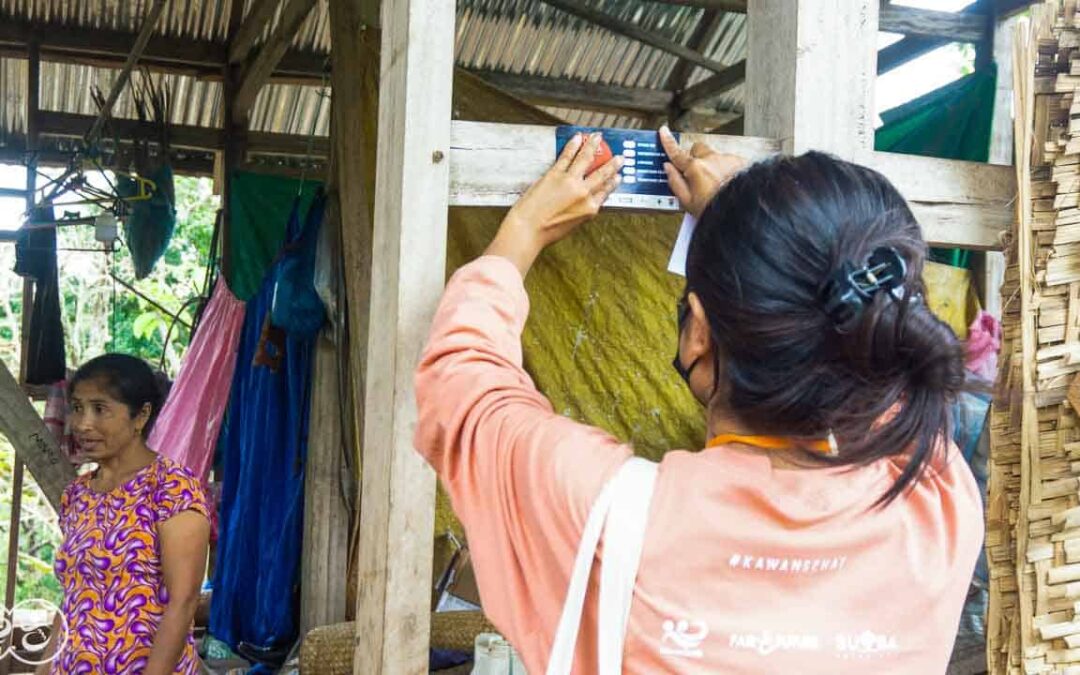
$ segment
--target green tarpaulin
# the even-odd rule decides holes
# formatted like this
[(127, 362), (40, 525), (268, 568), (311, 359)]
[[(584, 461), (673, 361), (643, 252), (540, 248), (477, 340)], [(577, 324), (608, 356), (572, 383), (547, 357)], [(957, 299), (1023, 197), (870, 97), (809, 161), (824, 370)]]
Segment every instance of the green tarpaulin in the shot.
[(228, 285), (237, 298), (244, 301), (251, 299), (259, 290), (265, 274), (277, 256), (284, 241), (286, 225), (294, 201), (298, 194), (302, 195), (300, 213), (306, 213), (320, 182), (309, 180), (302, 183), (297, 179), (249, 172), (237, 171), (231, 177), (229, 204), (231, 212), (231, 221), (226, 230), (226, 262), (224, 268)]
[[(944, 87), (881, 114), (884, 125), (876, 131), (875, 150), (942, 158), (983, 162), (988, 161), (996, 83), (996, 66), (991, 64)], [(936, 261), (967, 268), (969, 261), (969, 252), (957, 249), (934, 249), (931, 257)]]

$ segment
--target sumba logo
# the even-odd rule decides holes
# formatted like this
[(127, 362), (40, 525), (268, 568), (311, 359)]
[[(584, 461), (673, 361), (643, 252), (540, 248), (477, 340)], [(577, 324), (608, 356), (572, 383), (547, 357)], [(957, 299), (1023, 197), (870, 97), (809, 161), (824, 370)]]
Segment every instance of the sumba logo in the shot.
[[(9, 657), (25, 665), (34, 666), (46, 664), (56, 659), (62, 652), (68, 638), (68, 628), (66, 620), (59, 608), (47, 601), (38, 599), (30, 599), (17, 603), (9, 610), (5, 609), (0, 618), (0, 644), (8, 645), (6, 651), (0, 654), (0, 661)], [(54, 615), (58, 615), (60, 619), (59, 632), (51, 637), (42, 625), (42, 619), (49, 620)], [(52, 641), (58, 641), (55, 649), (48, 649)]]
[(898, 641), (895, 636), (879, 634), (869, 630), (865, 630), (859, 633), (851, 634), (836, 634), (835, 639), (835, 647), (843, 658), (864, 658), (894, 654), (899, 651)]
[(703, 658), (703, 652), (700, 647), (710, 632), (705, 622), (681, 620), (677, 621), (669, 619), (662, 623), (663, 632), (661, 654), (668, 656), (674, 656), (690, 658)]

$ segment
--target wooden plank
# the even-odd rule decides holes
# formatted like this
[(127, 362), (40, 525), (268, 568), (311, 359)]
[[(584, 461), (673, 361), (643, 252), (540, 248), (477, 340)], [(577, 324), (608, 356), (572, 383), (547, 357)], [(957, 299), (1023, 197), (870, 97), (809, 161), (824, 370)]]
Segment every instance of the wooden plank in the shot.
[[(929, 37), (909, 36), (879, 51), (877, 71), (879, 75), (889, 71), (939, 47), (949, 44), (950, 40), (946, 38), (935, 38)], [(958, 13), (965, 14), (973, 14), (979, 12), (982, 8), (982, 2), (977, 0), (960, 9)]]
[[(211, 176), (213, 172), (213, 158), (207, 152), (181, 151), (174, 149), (171, 153), (173, 170), (177, 175)], [(34, 155), (38, 166), (67, 167), (71, 161), (70, 142), (61, 143), (52, 138), (42, 138)], [(10, 136), (5, 147), (0, 148), (0, 162), (20, 164), (26, 161), (25, 139), (19, 136)]]
[(503, 91), (536, 105), (547, 105), (638, 116), (645, 114), (660, 114), (666, 112), (674, 97), (671, 92), (639, 87), (628, 87), (569, 79), (519, 74), (488, 70), (470, 70), (470, 72)]
[(251, 62), (244, 68), (241, 80), (230, 113), (235, 122), (246, 120), (247, 114), (254, 102), (258, 93), (287, 51), (296, 33), (315, 5), (315, 0), (286, 0), (275, 29), (267, 40), (263, 43)]
[[(450, 204), (456, 206), (509, 206), (552, 165), (556, 156), (555, 127), (455, 121), (452, 126), (450, 149)], [(704, 140), (720, 150), (756, 159), (764, 157), (777, 151), (778, 145), (770, 139), (710, 136), (683, 133), (680, 142), (687, 147), (697, 140)], [(676, 210), (674, 206), (665, 210)]]
[(880, 30), (897, 34), (942, 38), (956, 42), (979, 42), (986, 36), (988, 23), (987, 14), (951, 12), (900, 6), (888, 4), (880, 8)]
[[(360, 465), (361, 459), (356, 451), (365, 434), (365, 399), (369, 319), (371, 299), (373, 220), (378, 102), (377, 98), (379, 31), (365, 30), (366, 19), (378, 14), (378, 4), (363, 0), (339, 0), (329, 4), (332, 51), (331, 83), (333, 94), (331, 102), (331, 167), (328, 184), (328, 217), (338, 222), (344, 281), (342, 303), (344, 316), (339, 318), (338, 333), (344, 340), (348, 350), (341, 355), (348, 360), (348, 385), (340, 395), (348, 401), (353, 465)], [(347, 584), (347, 601), (355, 611), (357, 604), (355, 593), (359, 554), (350, 549), (353, 562)], [(359, 520), (357, 516), (350, 534), (353, 547), (359, 546)], [(352, 477), (359, 482), (362, 466)]]
[(7, 438), (15, 450), (17, 460), (24, 463), (38, 484), (42, 492), (54, 509), (58, 509), (60, 497), (65, 487), (75, 476), (74, 468), (61, 454), (57, 443), (6, 366), (0, 361), (0, 433)]
[(382, 44), (370, 321), (367, 356), (363, 469), (354, 672), (360, 675), (427, 672), (435, 487), (434, 474), (412, 447), (416, 416), (413, 373), (444, 283), (454, 51), (455, 3), (438, 0), (386, 0), (381, 4)]
[(760, 0), (750, 4), (748, 19), (749, 38), (746, 107), (746, 133), (751, 136), (780, 139), (784, 152), (798, 154), (811, 149), (823, 149), (848, 160), (872, 148), (874, 136), (873, 88), (875, 77), (878, 0)]
[[(724, 23), (724, 11), (713, 8), (707, 8), (702, 14), (693, 32), (686, 43), (687, 47), (695, 51), (704, 53), (708, 49), (711, 42)], [(670, 91), (682, 91), (688, 84), (695, 70), (695, 65), (688, 61), (682, 60), (672, 70), (663, 89)]]
[(708, 10), (716, 10), (725, 12), (742, 13), (746, 13), (748, 0), (657, 0), (665, 4), (696, 7), (702, 8)]
[(280, 4), (279, 0), (254, 0), (250, 10), (230, 40), (228, 54), (228, 63), (233, 64), (240, 64), (247, 58), (254, 46), (256, 41), (264, 32)]
[(973, 249), (1001, 249), (1001, 234), (1011, 227), (1014, 216), (1012, 205), (1017, 192), (1015, 172), (1011, 167), (880, 152), (863, 153), (857, 160), (888, 177), (909, 203), (922, 226), (926, 239), (934, 245), (951, 246)]
[(347, 593), (350, 513), (344, 488), (351, 477), (345, 476), (341, 393), (338, 348), (326, 336), (320, 336), (316, 341), (312, 384), (310, 433), (305, 468), (304, 505), (304, 520), (301, 565), (302, 572), (300, 629), (302, 636), (315, 627), (347, 621)]
[[(1001, 233), (1011, 225), (1010, 204), (1016, 193), (1015, 174), (1009, 167), (878, 152), (863, 152), (856, 160), (881, 172), (894, 183), (909, 202), (931, 243), (977, 249), (999, 247)], [(542, 175), (555, 159), (555, 128), (546, 126), (518, 125), (455, 121), (452, 127), (450, 162), (450, 204), (456, 206), (511, 206), (524, 190)], [(681, 143), (687, 146), (699, 139), (720, 150), (759, 160), (776, 152), (779, 145), (772, 140), (752, 137), (682, 134)], [(658, 210), (673, 210), (677, 207), (658, 206)]]
[(632, 22), (621, 19), (571, 0), (542, 0), (542, 2), (616, 33), (676, 56), (689, 62), (717, 73), (723, 72), (727, 66), (684, 45), (647, 30)]
[(746, 77), (746, 61), (745, 59), (734, 64), (727, 69), (683, 90), (677, 97), (676, 102), (678, 108), (684, 111), (691, 109), (723, 94), (745, 81)]

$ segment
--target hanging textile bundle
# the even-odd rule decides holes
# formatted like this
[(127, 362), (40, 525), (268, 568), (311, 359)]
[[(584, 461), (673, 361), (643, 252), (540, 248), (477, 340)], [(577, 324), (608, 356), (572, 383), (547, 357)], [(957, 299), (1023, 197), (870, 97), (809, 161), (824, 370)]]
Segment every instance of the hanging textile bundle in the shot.
[[(29, 342), (25, 362), (25, 383), (36, 385), (50, 385), (66, 378), (65, 338), (61, 315), (61, 302), (57, 262), (57, 237), (55, 227), (24, 227), (19, 232), (15, 247), (16, 261), (14, 271), (17, 275), (33, 280), (34, 286), (33, 301), (29, 318)], [(29, 222), (54, 222), (54, 215), (52, 207), (43, 207), (32, 210)]]
[(301, 225), (300, 220), (301, 198), (296, 199), (290, 217), (288, 228), (288, 240), (281, 253), (275, 272), (275, 279), (270, 320), (272, 324), (299, 338), (315, 337), (325, 321), (325, 310), (321, 299), (314, 285), (316, 252), (318, 243), (318, 234), (324, 213), (325, 195), (321, 188), (317, 193)]
[[(124, 223), (126, 243), (131, 253), (137, 280), (148, 276), (167, 248), (176, 224), (173, 176), (171, 166), (165, 163), (147, 177), (156, 185), (149, 199), (130, 202), (130, 209)], [(139, 182), (124, 175), (117, 175), (117, 190), (121, 197), (131, 198), (139, 193)]]
[[(173, 173), (169, 160), (170, 144), (170, 90), (164, 82), (155, 83), (148, 72), (144, 71), (140, 87), (132, 81), (132, 98), (139, 121), (149, 123), (147, 131), (136, 134), (129, 151), (118, 153), (115, 159), (115, 166), (123, 168), (116, 173), (116, 192), (121, 201), (120, 212), (124, 219), (124, 231), (127, 245), (131, 253), (136, 279), (147, 277), (167, 248), (176, 225), (175, 196)], [(104, 105), (100, 91), (95, 91), (94, 96), (100, 108)], [(137, 175), (133, 176), (124, 172), (132, 167)]]
[[(265, 274), (258, 292), (248, 301), (240, 335), (228, 407), (219, 442), (221, 491), (220, 528), (214, 573), (210, 631), (214, 637), (247, 654), (264, 657), (296, 640), (299, 596), (300, 548), (297, 544), (302, 538), (304, 477), (308, 435), (313, 340), (269, 325), (274, 291), (285, 259), (280, 257)], [(230, 225), (234, 235), (249, 237), (253, 231), (267, 230), (269, 240), (297, 241), (304, 207), (285, 204), (279, 212), (262, 211), (259, 218), (239, 218)], [(307, 211), (314, 219), (321, 208), (317, 203)], [(253, 213), (250, 201), (241, 213)], [(295, 196), (296, 182), (286, 188)], [(288, 231), (282, 226), (289, 212)], [(269, 232), (276, 221), (278, 233)]]

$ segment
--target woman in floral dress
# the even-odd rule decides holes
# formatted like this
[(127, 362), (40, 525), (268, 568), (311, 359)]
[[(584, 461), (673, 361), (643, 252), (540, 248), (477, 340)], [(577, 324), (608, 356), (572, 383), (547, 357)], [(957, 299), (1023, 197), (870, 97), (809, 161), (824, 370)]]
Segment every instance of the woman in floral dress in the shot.
[(69, 389), (71, 427), (83, 455), (98, 468), (72, 481), (62, 496), (59, 516), (63, 542), (54, 567), (65, 592), (62, 608), (66, 641), (51, 662), (51, 673), (159, 675), (202, 672), (192, 633), (193, 619), (204, 577), (210, 529), (208, 503), (200, 484), (188, 470), (146, 447), (146, 440), (163, 398), (150, 368), (138, 358), (112, 353), (87, 362), (72, 378)]

